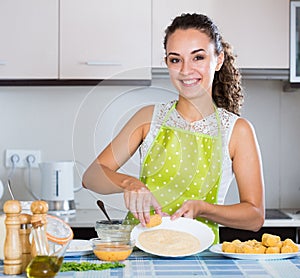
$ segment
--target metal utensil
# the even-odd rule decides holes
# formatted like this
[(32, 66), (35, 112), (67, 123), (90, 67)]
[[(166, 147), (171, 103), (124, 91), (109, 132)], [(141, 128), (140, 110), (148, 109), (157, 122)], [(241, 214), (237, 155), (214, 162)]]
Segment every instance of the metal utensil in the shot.
[(8, 179), (7, 182), (8, 189), (12, 199), (13, 201), (15, 199), (13, 193), (12, 192), (10, 179)]
[(111, 225), (112, 223), (112, 221), (106, 211), (103, 201), (99, 200), (97, 200), (97, 204), (98, 206), (104, 214), (110, 223)]

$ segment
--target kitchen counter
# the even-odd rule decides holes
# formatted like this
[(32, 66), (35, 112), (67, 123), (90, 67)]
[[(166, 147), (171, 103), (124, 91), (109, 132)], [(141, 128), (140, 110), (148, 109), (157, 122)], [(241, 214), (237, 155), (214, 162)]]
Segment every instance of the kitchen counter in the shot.
[[(300, 244), (300, 214), (295, 213), (299, 210), (291, 210), (284, 210), (276, 212), (278, 210), (267, 210), (266, 216), (279, 217), (290, 217), (287, 219), (266, 219), (262, 228), (257, 232), (228, 228), (220, 225), (220, 242), (227, 241), (231, 241), (237, 238), (242, 240), (255, 239), (260, 240), (263, 233), (278, 234), (282, 239), (289, 238)], [(93, 210), (77, 210), (75, 214), (67, 216), (59, 216), (62, 218), (72, 227), (74, 234), (74, 238), (83, 239), (88, 239), (96, 237), (98, 236), (94, 228), (96, 221), (105, 219), (104, 215), (99, 209)], [(110, 210), (108, 212), (112, 219), (121, 219), (125, 217), (126, 213), (114, 210)]]
[[(66, 222), (73, 228), (91, 228), (95, 226), (96, 221), (102, 220), (106, 219), (103, 213), (98, 209), (76, 209), (76, 213), (70, 214), (62, 214), (56, 215), (62, 219)], [(279, 210), (291, 218), (289, 219), (265, 219), (264, 227), (300, 227), (300, 209), (283, 209)], [(110, 209), (108, 212), (112, 219), (122, 219), (126, 216), (127, 212), (121, 212), (120, 210)], [(4, 213), (0, 210), (0, 214)]]
[[(280, 211), (291, 218), (287, 219), (266, 219), (262, 228), (257, 232), (228, 228), (220, 225), (220, 242), (233, 240), (237, 238), (242, 240), (255, 239), (260, 240), (263, 233), (270, 233), (279, 235), (282, 239), (289, 238), (293, 239), (296, 243), (300, 243), (300, 214), (295, 212), (299, 211), (295, 209), (286, 209)], [(76, 213), (67, 215), (59, 215), (59, 217), (67, 222), (72, 227), (74, 234), (74, 238), (81, 239), (88, 239), (98, 237), (94, 227), (97, 220), (105, 220), (105, 217), (99, 209), (77, 209)], [(108, 209), (110, 210), (108, 212), (112, 219), (121, 219), (125, 217), (126, 213), (119, 210)], [(266, 216), (269, 216), (271, 210), (267, 210)], [(277, 217), (273, 209), (271, 215)], [(282, 218), (282, 215), (278, 216)]]
[[(73, 228), (90, 228), (95, 226), (96, 221), (100, 220), (104, 220), (105, 218), (103, 214), (99, 209), (95, 210), (91, 209), (78, 209), (75, 214), (69, 215), (60, 215), (59, 217), (63, 219)], [(300, 227), (300, 213), (295, 213), (299, 210), (293, 209), (286, 209), (281, 211), (291, 217), (290, 219), (266, 219), (263, 227)], [(108, 212), (111, 218), (119, 219), (125, 217), (126, 213), (120, 213), (120, 211), (114, 210), (109, 210)]]
[(283, 209), (280, 211), (286, 214), (286, 215), (290, 217), (290, 219), (265, 219), (264, 227), (287, 227), (285, 226), (294, 227), (300, 227), (300, 210), (298, 209)]
[[(185, 278), (192, 277), (232, 277), (230, 278), (239, 277), (290, 277), (288, 278), (300, 277), (300, 256), (282, 260), (240, 260), (232, 259), (215, 254), (207, 250), (196, 255), (183, 258), (164, 258), (150, 255), (138, 250), (133, 252), (128, 259), (124, 261), (125, 267), (100, 271), (76, 272), (72, 272), (58, 273), (57, 277), (141, 277), (145, 278), (156, 277), (164, 278), (185, 277)], [(101, 263), (93, 254), (80, 257), (66, 257), (63, 261), (78, 261), (76, 262), (88, 261), (94, 263)], [(0, 265), (0, 277), (7, 277), (3, 273), (3, 266)], [(25, 274), (17, 276), (20, 277), (25, 277)]]
[[(58, 215), (57, 216), (62, 219), (66, 222), (73, 228), (90, 228), (95, 226), (96, 221), (102, 220), (106, 220), (105, 216), (104, 215), (100, 210), (101, 209), (78, 209), (77, 208), (76, 213), (72, 214)], [(126, 216), (126, 212), (121, 212), (117, 210), (112, 210), (111, 208), (108, 212), (108, 213), (111, 219), (122, 219)]]

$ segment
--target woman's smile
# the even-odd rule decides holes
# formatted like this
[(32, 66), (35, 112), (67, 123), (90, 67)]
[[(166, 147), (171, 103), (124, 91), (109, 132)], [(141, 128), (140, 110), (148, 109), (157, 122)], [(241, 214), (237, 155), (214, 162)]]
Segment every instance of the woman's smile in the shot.
[(191, 87), (199, 84), (199, 83), (201, 79), (197, 78), (192, 78), (194, 79), (187, 79), (181, 80), (182, 84), (187, 87)]

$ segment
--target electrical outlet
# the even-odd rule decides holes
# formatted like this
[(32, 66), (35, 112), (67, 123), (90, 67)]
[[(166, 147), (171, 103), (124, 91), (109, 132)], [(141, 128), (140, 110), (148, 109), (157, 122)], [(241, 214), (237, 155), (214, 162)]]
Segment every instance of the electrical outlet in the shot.
[(10, 169), (13, 165), (13, 160), (15, 163), (15, 167), (18, 168), (26, 168), (29, 166), (29, 162), (30, 162), (30, 166), (34, 168), (38, 168), (41, 161), (41, 152), (38, 150), (32, 150), (8, 149), (6, 150), (5, 161), (5, 166)]

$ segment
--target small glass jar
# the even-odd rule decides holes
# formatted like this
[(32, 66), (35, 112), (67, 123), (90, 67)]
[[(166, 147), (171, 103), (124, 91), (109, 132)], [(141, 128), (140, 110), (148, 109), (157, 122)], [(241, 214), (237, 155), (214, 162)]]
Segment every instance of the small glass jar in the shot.
[(103, 220), (101, 221), (97, 221), (96, 224), (95, 229), (99, 238), (104, 240), (123, 241), (129, 241), (131, 232), (134, 226), (130, 223), (126, 221), (120, 220), (112, 220), (111, 222), (107, 220)]

